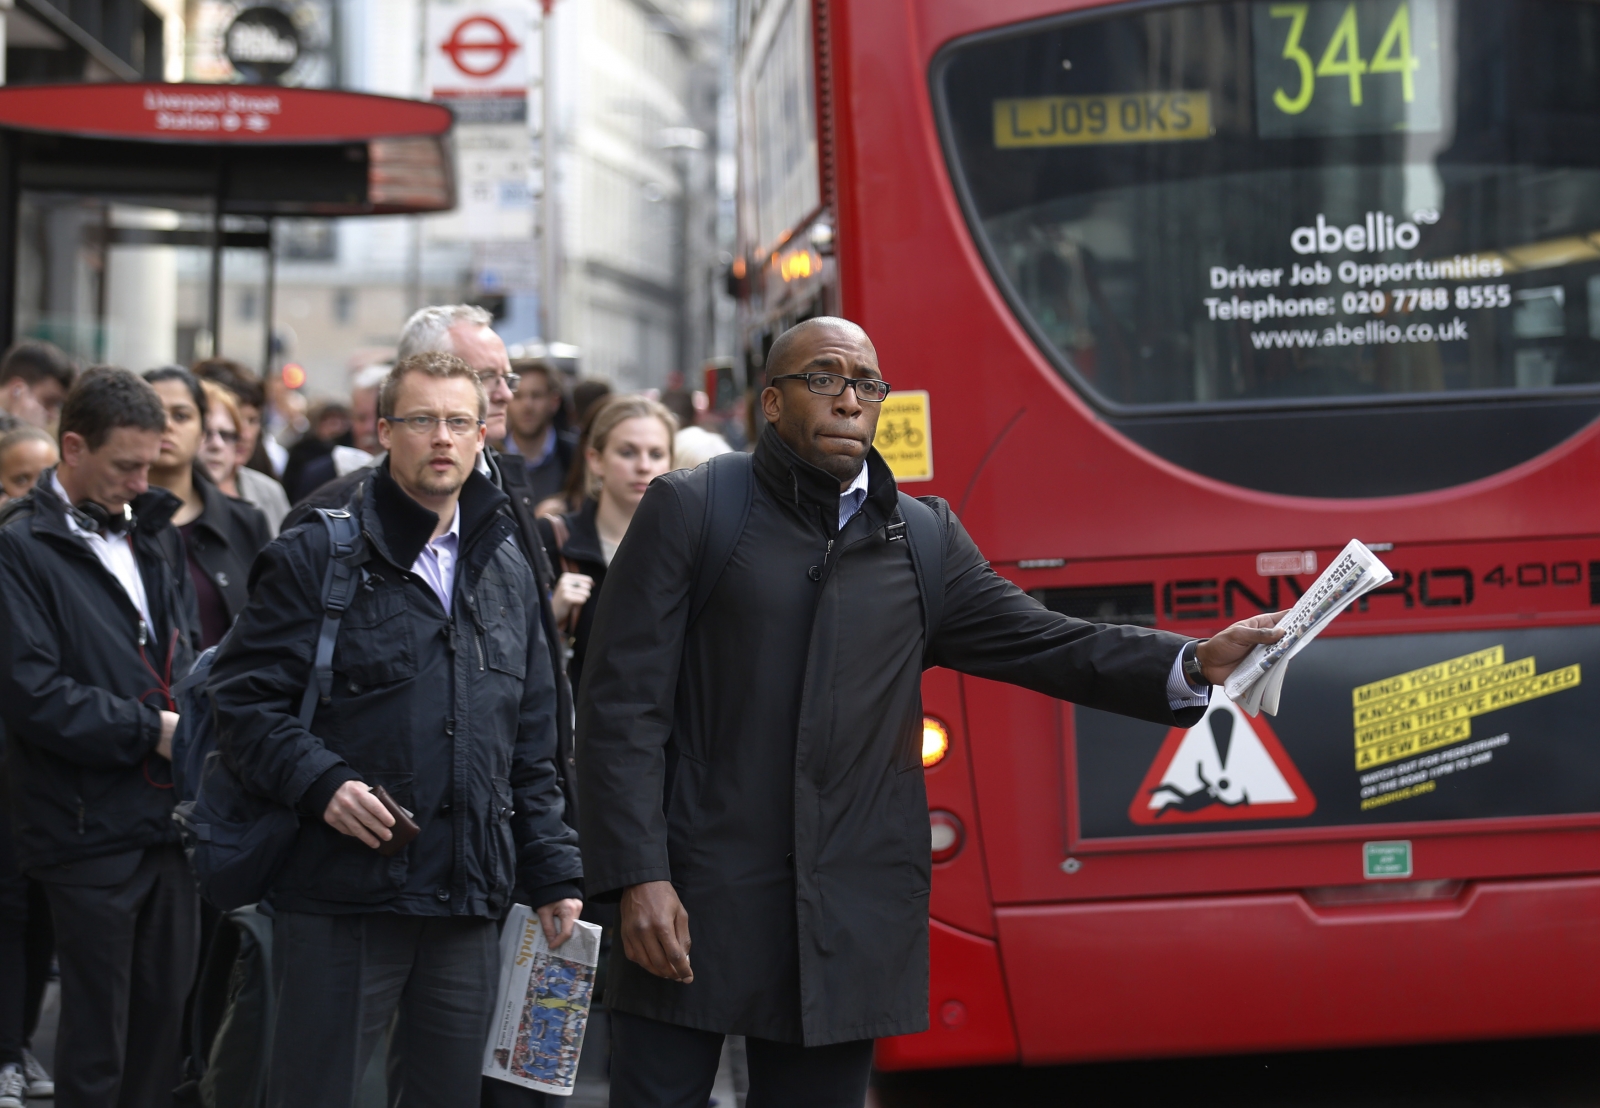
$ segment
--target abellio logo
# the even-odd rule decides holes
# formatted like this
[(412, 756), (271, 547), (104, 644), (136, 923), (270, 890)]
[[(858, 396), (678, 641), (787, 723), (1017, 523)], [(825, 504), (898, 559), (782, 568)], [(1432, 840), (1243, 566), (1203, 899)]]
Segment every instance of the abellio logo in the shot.
[(1296, 228), (1291, 234), (1290, 243), (1293, 250), (1301, 255), (1338, 253), (1345, 250), (1354, 253), (1415, 249), (1420, 241), (1420, 229), (1416, 224), (1437, 222), (1438, 213), (1419, 211), (1409, 220), (1400, 220), (1380, 212), (1367, 212), (1362, 221), (1343, 228), (1330, 224), (1323, 213), (1318, 214), (1314, 225)]

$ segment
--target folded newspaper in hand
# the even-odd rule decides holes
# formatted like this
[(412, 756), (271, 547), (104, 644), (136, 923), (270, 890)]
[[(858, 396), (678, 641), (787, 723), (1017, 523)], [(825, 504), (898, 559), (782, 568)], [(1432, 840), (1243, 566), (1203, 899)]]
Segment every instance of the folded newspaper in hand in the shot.
[(602, 928), (579, 920), (570, 939), (554, 951), (549, 948), (538, 916), (528, 906), (513, 905), (501, 936), (501, 968), (494, 1023), (484, 1056), (483, 1075), (558, 1096), (571, 1096), (590, 1008)]
[(1277, 715), (1281, 688), (1287, 663), (1348, 606), (1363, 595), (1393, 580), (1393, 574), (1360, 540), (1352, 540), (1276, 626), (1287, 632), (1276, 644), (1255, 647), (1224, 684), (1226, 694), (1252, 717), (1264, 709), (1269, 715)]

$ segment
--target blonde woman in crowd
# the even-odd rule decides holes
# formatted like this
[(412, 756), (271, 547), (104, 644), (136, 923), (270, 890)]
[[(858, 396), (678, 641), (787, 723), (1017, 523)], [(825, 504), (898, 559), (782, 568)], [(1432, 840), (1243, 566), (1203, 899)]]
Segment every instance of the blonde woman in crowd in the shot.
[(574, 689), (578, 688), (596, 598), (608, 567), (650, 482), (672, 469), (677, 420), (662, 404), (640, 395), (615, 395), (595, 409), (587, 430), (584, 458), (588, 475), (588, 496), (577, 511), (547, 515), (538, 522), (553, 567), (560, 572), (553, 594), (554, 617), (568, 634), (572, 650), (568, 673)]
[[(199, 456), (206, 471), (218, 488), (229, 496), (248, 501), (260, 509), (268, 524), (269, 538), (276, 536), (290, 505), (282, 488), (273, 478), (243, 468), (246, 419), (235, 393), (213, 381), (202, 379), (202, 385), (207, 402), (206, 429)], [(255, 480), (248, 492), (244, 490), (245, 481), (241, 479), (246, 472)]]

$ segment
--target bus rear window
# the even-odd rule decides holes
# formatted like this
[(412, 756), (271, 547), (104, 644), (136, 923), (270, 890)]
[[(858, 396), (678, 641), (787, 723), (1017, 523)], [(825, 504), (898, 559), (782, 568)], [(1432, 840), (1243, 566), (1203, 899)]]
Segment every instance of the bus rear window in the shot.
[(1037, 342), (1086, 395), (1113, 412), (1316, 403), (1594, 392), (1600, 385), (1600, 4), (1581, 0), (1263, 0), (1193, 4), (1063, 19), (958, 42), (935, 62), (934, 85), (952, 171), (993, 274)]

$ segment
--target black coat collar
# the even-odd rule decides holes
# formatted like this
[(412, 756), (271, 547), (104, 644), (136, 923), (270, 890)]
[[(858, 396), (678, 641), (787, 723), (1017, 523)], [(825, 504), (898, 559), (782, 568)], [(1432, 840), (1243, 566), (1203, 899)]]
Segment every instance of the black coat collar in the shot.
[(586, 499), (579, 510), (563, 515), (570, 533), (567, 541), (560, 554), (575, 561), (586, 562), (604, 567), (605, 559), (597, 526), (597, 500), (591, 497)]
[(193, 482), (203, 504), (202, 512), (193, 522), (196, 527), (204, 529), (225, 545), (229, 543), (231, 529), (227, 522), (232, 511), (230, 504), (231, 498), (213, 483), (200, 464), (196, 462), (193, 469)]
[[(76, 539), (67, 521), (66, 504), (55, 492), (53, 479), (57, 468), (52, 467), (41, 474), (35, 486), (28, 494), (38, 509), (32, 513), (31, 528), (35, 534), (49, 534), (72, 540)], [(162, 488), (152, 487), (131, 502), (135, 523), (132, 532), (135, 536), (152, 536), (165, 528), (182, 505), (178, 497)]]
[[(771, 493), (783, 501), (791, 503), (804, 514), (819, 510), (829, 533), (836, 529), (841, 483), (832, 475), (799, 457), (769, 424), (761, 429), (754, 455), (755, 472)], [(874, 447), (869, 452), (865, 462), (868, 472), (868, 503), (876, 506), (883, 519), (891, 518), (897, 503), (897, 487), (889, 467)]]
[[(370, 493), (362, 507), (363, 528), (379, 554), (397, 567), (409, 570), (431, 538), (439, 522), (437, 514), (425, 508), (403, 491), (391, 476), (389, 459), (385, 459), (375, 470), (369, 486)], [(461, 520), (461, 551), (464, 556), (487, 527), (495, 521), (501, 508), (509, 502), (508, 497), (486, 477), (474, 468), (463, 487), (460, 500)]]

